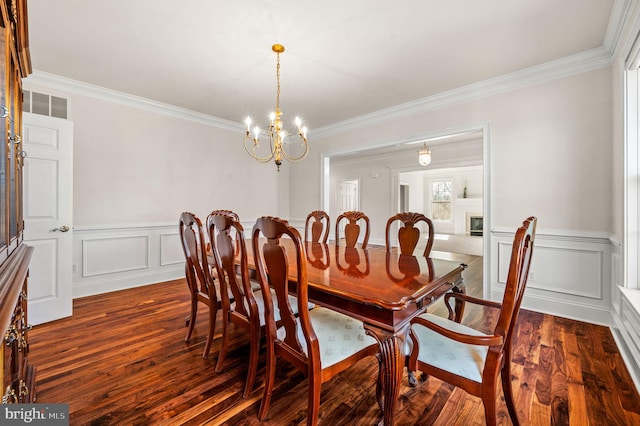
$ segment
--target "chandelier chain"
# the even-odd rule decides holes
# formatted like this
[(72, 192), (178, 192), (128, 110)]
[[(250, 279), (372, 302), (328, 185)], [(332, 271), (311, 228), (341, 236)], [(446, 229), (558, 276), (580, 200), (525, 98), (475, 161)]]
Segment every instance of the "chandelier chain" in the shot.
[(280, 111), (279, 105), (280, 91), (280, 53), (277, 53), (277, 86), (276, 107), (276, 112)]

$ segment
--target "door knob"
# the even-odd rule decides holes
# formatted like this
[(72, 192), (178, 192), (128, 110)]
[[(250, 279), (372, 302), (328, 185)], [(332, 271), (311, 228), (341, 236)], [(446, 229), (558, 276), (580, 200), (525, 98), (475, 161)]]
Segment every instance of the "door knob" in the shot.
[(70, 228), (68, 226), (64, 225), (63, 226), (56, 228), (52, 229), (52, 232), (58, 231), (63, 232), (68, 232)]

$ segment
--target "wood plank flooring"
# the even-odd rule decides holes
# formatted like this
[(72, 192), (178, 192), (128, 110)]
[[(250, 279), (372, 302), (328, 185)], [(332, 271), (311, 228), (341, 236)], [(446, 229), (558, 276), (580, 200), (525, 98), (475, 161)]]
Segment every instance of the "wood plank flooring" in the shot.
[[(71, 425), (305, 425), (307, 405), (307, 379), (284, 363), (280, 364), (268, 420), (260, 423), (256, 417), (261, 397), (264, 373), (264, 354), (261, 358), (255, 390), (246, 400), (242, 398), (249, 341), (242, 329), (234, 329), (232, 344), (223, 373), (213, 372), (220, 340), (214, 341), (209, 359), (201, 359), (206, 335), (206, 308), (201, 307), (192, 340), (185, 344), (185, 319), (189, 310), (189, 296), (186, 284), (182, 279), (143, 287), (74, 300), (74, 317), (34, 327), (30, 334), (30, 360), (37, 368), (37, 403), (69, 403)], [(611, 334), (607, 328), (523, 310), (520, 315), (514, 350), (514, 372), (512, 381), (522, 424), (535, 425), (640, 425), (640, 398), (625, 367)], [(406, 386), (406, 376), (400, 392), (397, 425), (484, 425), (484, 411), (480, 400), (434, 378), (423, 379), (414, 389)], [(375, 395), (376, 359), (364, 359), (322, 386), (320, 425), (375, 425), (381, 418)], [(487, 329), (495, 315), (485, 311), (468, 309), (466, 322)], [(464, 276), (468, 286), (482, 277), (481, 258), (472, 259)], [(501, 424), (511, 424), (503, 401), (500, 407)], [(220, 337), (221, 320), (217, 322), (216, 338)], [(443, 312), (442, 305), (432, 311)], [(478, 293), (477, 289), (470, 288), (469, 293)]]

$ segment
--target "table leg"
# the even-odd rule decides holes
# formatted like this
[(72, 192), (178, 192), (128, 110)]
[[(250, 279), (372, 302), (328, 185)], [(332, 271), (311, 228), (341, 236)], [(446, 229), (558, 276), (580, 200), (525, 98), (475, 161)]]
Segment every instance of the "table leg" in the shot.
[(388, 330), (381, 329), (364, 323), (364, 329), (378, 341), (380, 350), (380, 374), (382, 382), (383, 402), (383, 425), (394, 425), (395, 417), (396, 410), (405, 362), (405, 357), (404, 348), (410, 326), (408, 324), (395, 333)]

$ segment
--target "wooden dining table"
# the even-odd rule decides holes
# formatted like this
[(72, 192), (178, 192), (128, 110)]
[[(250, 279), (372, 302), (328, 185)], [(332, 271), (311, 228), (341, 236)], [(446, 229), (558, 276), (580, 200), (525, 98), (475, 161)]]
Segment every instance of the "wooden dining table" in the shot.
[[(405, 343), (409, 338), (410, 322), (412, 318), (426, 311), (427, 307), (448, 291), (464, 292), (462, 273), (467, 266), (463, 263), (439, 258), (434, 255), (430, 257), (403, 255), (395, 249), (388, 253), (384, 246), (369, 245), (367, 249), (349, 248), (331, 243), (314, 243), (306, 242), (308, 292), (310, 301), (362, 321), (366, 331), (376, 339), (379, 345), (381, 363), (383, 420), (381, 424), (393, 425), (405, 363)], [(291, 258), (289, 274), (292, 279), (291, 287), (295, 289), (295, 261)], [(251, 245), (247, 243), (249, 269), (255, 269)], [(458, 305), (455, 312), (460, 315), (464, 306)]]

